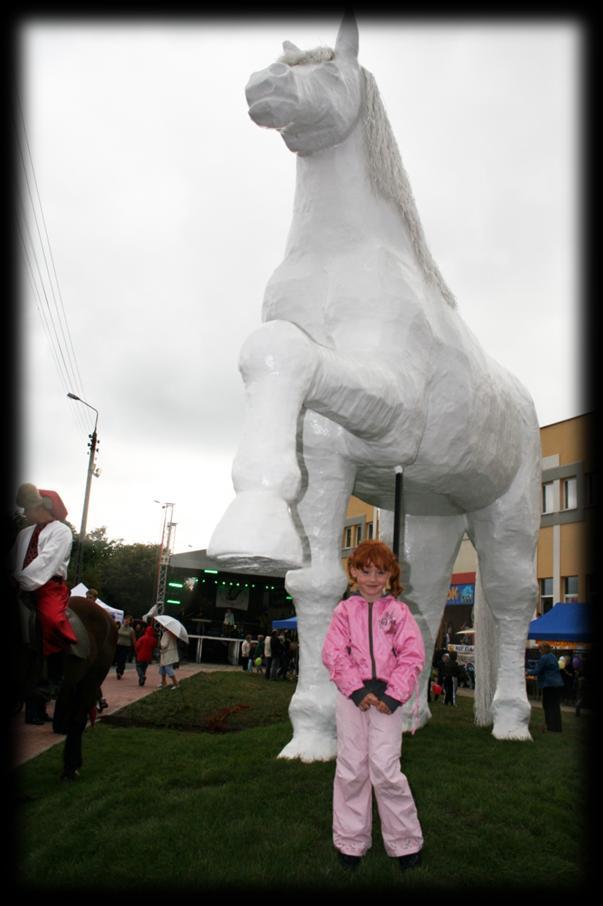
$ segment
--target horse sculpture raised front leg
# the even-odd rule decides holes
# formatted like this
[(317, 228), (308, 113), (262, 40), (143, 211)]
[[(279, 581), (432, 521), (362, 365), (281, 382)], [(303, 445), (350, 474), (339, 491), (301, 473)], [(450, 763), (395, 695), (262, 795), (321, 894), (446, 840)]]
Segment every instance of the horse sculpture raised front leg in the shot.
[[(240, 356), (240, 369), (246, 386), (247, 408), (242, 440), (233, 467), (233, 482), (237, 495), (213, 534), (208, 551), (212, 557), (260, 570), (267, 567), (300, 568), (305, 562), (300, 535), (291, 515), (291, 507), (299, 498), (302, 480), (297, 442), (299, 421), (303, 408), (310, 409), (343, 426), (354, 436), (378, 445), (384, 463), (389, 450), (391, 466), (413, 459), (416, 454), (425, 419), (418, 380), (405, 381), (387, 370), (347, 359), (319, 345), (293, 323), (271, 320), (254, 333), (245, 343)], [(341, 437), (342, 453), (346, 453), (346, 439)], [(413, 391), (405, 400), (405, 392), (408, 387)]]
[(295, 512), (306, 547), (304, 553), (307, 567), (287, 572), (285, 585), (295, 601), (300, 646), (299, 655), (299, 679), (289, 709), (293, 730), (293, 738), (279, 755), (284, 758), (299, 758), (303, 761), (328, 760), (336, 756), (336, 736), (334, 718), (335, 690), (322, 663), (321, 650), (334, 606), (346, 591), (347, 579), (342, 569), (340, 555), (341, 528), (354, 481), (355, 469), (350, 461), (337, 452), (341, 444), (343, 431), (339, 426), (314, 412), (308, 410), (303, 417), (302, 429), (304, 472), (302, 490)]

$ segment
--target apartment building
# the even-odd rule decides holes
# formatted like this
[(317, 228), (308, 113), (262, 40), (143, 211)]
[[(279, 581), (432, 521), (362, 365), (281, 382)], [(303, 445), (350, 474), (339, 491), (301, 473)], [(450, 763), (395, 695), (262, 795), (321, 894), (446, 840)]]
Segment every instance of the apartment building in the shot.
[[(596, 478), (593, 458), (594, 412), (541, 427), (542, 465), (542, 516), (537, 552), (537, 571), (539, 594), (536, 612), (539, 616), (558, 602), (569, 601), (592, 602), (596, 596), (593, 547), (596, 498)], [(450, 623), (453, 631), (467, 620), (467, 613), (473, 604), (477, 558), (469, 537), (464, 537), (453, 568), (444, 623)], [(342, 559), (346, 559), (354, 548), (363, 540), (380, 537), (380, 511), (351, 496), (342, 539)]]

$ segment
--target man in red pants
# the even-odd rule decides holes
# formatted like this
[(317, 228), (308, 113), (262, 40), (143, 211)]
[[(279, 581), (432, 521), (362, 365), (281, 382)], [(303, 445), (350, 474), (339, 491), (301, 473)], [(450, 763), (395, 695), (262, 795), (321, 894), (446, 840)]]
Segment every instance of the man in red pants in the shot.
[(34, 593), (42, 630), (44, 656), (70, 650), (70, 645), (78, 640), (64, 612), (71, 596), (66, 580), (73, 539), (71, 531), (64, 521), (68, 512), (56, 491), (36, 489), (33, 484), (24, 484), (18, 490), (16, 504), (24, 509), (24, 514), (31, 524), (19, 532), (13, 548), (14, 578), (22, 591)]

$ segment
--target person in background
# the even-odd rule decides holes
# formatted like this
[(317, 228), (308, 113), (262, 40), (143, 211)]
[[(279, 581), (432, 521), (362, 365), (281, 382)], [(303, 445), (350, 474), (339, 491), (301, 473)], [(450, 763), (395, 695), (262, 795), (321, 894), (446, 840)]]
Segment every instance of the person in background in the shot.
[(228, 607), (224, 615), (223, 626), (224, 635), (231, 636), (234, 630), (235, 626), (235, 617), (233, 611)]
[(17, 506), (22, 507), (26, 518), (30, 524), (18, 533), (11, 554), (14, 579), (21, 593), (28, 593), (34, 598), (41, 625), (44, 657), (72, 651), (71, 646), (78, 641), (66, 614), (70, 593), (66, 581), (73, 540), (72, 532), (65, 522), (67, 510), (57, 492), (50, 490), (39, 490), (32, 484), (26, 483), (19, 487), (16, 498)]
[(542, 702), (545, 721), (545, 725), (541, 730), (552, 732), (562, 732), (561, 702), (564, 686), (559, 665), (550, 645), (546, 642), (539, 645), (540, 657), (536, 665), (535, 672), (538, 688), (542, 690)]
[(251, 672), (252, 668), (252, 660), (251, 656), (252, 642), (251, 635), (247, 635), (241, 645), (241, 666), (243, 671)]
[(456, 697), (458, 685), (459, 673), (459, 666), (457, 662), (457, 653), (453, 651), (448, 654), (445, 654), (442, 659), (442, 667), (443, 687), (445, 692), (444, 705), (451, 705), (456, 708)]
[(135, 634), (132, 625), (132, 616), (125, 616), (123, 624), (118, 625), (118, 632), (116, 652), (116, 674), (118, 679), (121, 680), (125, 669), (126, 662), (130, 653), (133, 653), (136, 640)]
[(258, 634), (257, 642), (253, 651), (253, 664), (255, 672), (260, 673), (262, 672), (262, 668), (264, 653), (264, 637), (262, 634)]
[(563, 699), (564, 704), (574, 706), (576, 697), (575, 680), (576, 679), (571, 657), (567, 655), (559, 659), (560, 671), (564, 686)]
[(160, 643), (160, 663), (159, 672), (161, 677), (160, 688), (167, 688), (167, 678), (169, 677), (172, 683), (172, 688), (177, 688), (178, 684), (174, 670), (174, 666), (179, 660), (177, 637), (167, 629), (162, 627)]
[(140, 686), (144, 686), (146, 679), (146, 672), (149, 664), (152, 661), (154, 652), (157, 646), (158, 640), (157, 634), (151, 622), (148, 622), (143, 634), (136, 640), (135, 647), (136, 669), (138, 676), (138, 681)]
[(299, 650), (299, 645), (297, 637), (291, 637), (289, 644), (289, 655), (290, 659), (289, 664), (289, 670), (293, 672), (294, 677), (298, 678)]
[(271, 634), (270, 646), (271, 656), (270, 678), (274, 680), (279, 679), (279, 674), (282, 664), (284, 653), (284, 646), (280, 635), (277, 630), (273, 630)]
[(268, 633), (264, 639), (263, 655), (264, 657), (265, 679), (270, 679), (272, 660), (271, 639), (271, 635)]

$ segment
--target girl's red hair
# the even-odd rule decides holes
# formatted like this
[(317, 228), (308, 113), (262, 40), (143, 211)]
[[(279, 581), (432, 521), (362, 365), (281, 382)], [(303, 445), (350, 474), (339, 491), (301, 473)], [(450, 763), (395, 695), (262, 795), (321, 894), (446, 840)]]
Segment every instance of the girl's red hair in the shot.
[(400, 579), (400, 565), (392, 550), (384, 542), (374, 540), (362, 542), (351, 554), (347, 562), (348, 574), (352, 582), (355, 582), (349, 568), (361, 569), (369, 566), (373, 566), (384, 571), (391, 573), (389, 589), (395, 597), (403, 590)]

